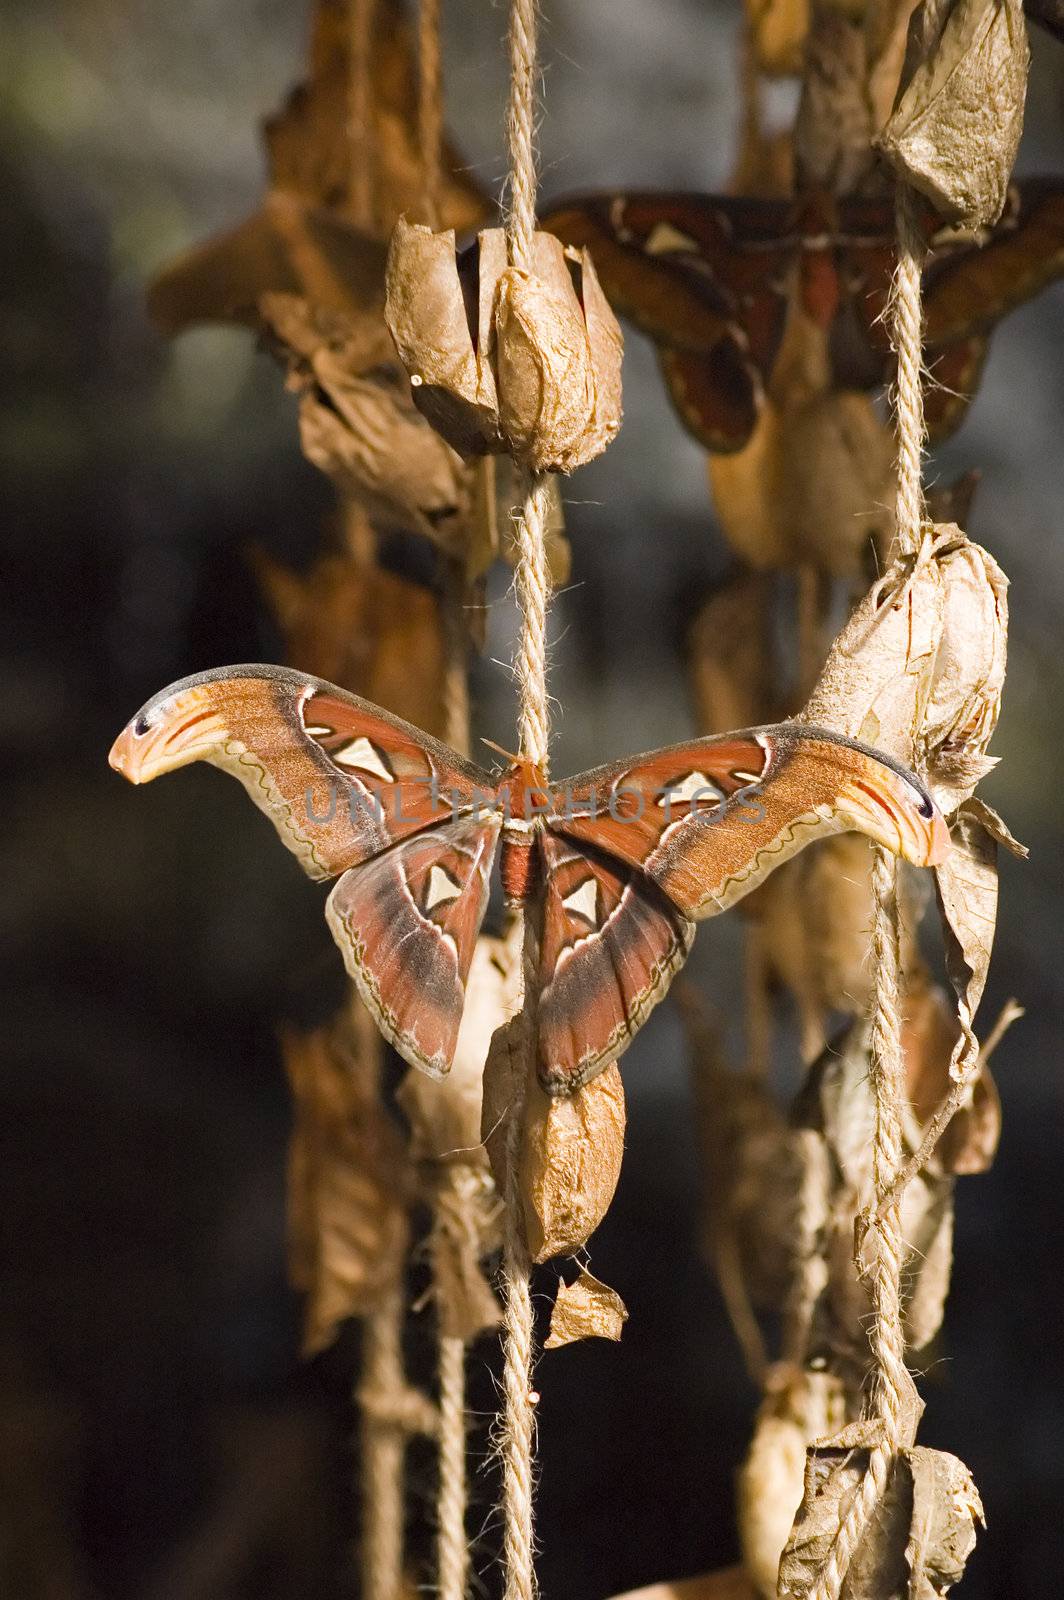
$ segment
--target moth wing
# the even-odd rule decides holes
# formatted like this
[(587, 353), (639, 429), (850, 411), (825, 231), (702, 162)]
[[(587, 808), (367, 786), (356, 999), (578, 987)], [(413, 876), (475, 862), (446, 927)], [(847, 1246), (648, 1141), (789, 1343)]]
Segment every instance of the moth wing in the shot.
[(464, 1007), (467, 980), (489, 893), (491, 871), (502, 821), (498, 812), (461, 817), (407, 838), (373, 859), (343, 874), (328, 897), (326, 916), (348, 972), (382, 1032), (408, 1063), (439, 1079), (450, 1070)]
[(374, 705), (310, 675), (277, 666), (253, 665), (219, 669), (182, 680), (157, 694), (127, 726), (111, 750), (111, 765), (137, 784), (195, 761), (206, 761), (234, 775), (273, 822), (281, 838), (312, 878), (329, 878), (384, 851), (397, 841), (467, 809), (494, 792), (494, 780), (429, 735)]
[(638, 870), (658, 886), (683, 915), (698, 920), (717, 914), (759, 885), (769, 873), (817, 837), (855, 829), (918, 865), (934, 865), (949, 849), (948, 829), (935, 803), (918, 779), (883, 753), (826, 731), (797, 724), (783, 724), (712, 739), (692, 741), (584, 774), (554, 793), (551, 827), (568, 838), (583, 841)]
[(544, 881), (537, 1039), (537, 1072), (544, 1090), (555, 1095), (573, 1092), (621, 1054), (666, 991), (687, 956), (694, 933), (693, 924), (677, 912), (662, 893), (635, 870), (545, 830), (541, 841)]

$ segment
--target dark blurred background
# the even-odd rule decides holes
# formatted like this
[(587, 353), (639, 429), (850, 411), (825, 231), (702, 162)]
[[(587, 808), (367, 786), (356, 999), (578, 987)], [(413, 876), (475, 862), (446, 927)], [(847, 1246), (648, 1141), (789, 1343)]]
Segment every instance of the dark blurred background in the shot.
[[(246, 565), (252, 543), (303, 567), (319, 548), (329, 489), (297, 452), (294, 403), (248, 333), (213, 330), (165, 343), (146, 325), (142, 288), (156, 266), (254, 208), (264, 179), (256, 126), (303, 71), (308, 7), (274, 0), (5, 0), (0, 26), (2, 607), (0, 705), (5, 791), (0, 863), (3, 1021), (0, 1346), (0, 1560), (10, 1600), (335, 1600), (350, 1595), (351, 1380), (357, 1335), (308, 1368), (298, 1358), (299, 1308), (285, 1284), (283, 1182), (289, 1106), (274, 1035), (279, 1019), (316, 1020), (339, 991), (339, 963), (321, 917), (321, 899), (235, 786), (200, 768), (136, 794), (106, 769), (109, 741), (147, 695), (176, 677), (221, 662), (272, 658), (280, 647)], [(1006, 859), (998, 946), (982, 1022), (1012, 993), (1029, 1007), (996, 1059), (1005, 1131), (994, 1170), (959, 1184), (956, 1276), (939, 1357), (926, 1378), (925, 1440), (961, 1454), (981, 1487), (990, 1523), (964, 1582), (967, 1600), (1056, 1598), (1064, 1569), (1064, 1374), (1061, 1369), (1064, 1087), (1057, 1040), (1064, 995), (1060, 909), (1064, 715), (1062, 461), (1064, 291), (1057, 287), (998, 332), (979, 400), (930, 477), (983, 469), (971, 527), (1013, 578), (1010, 674), (987, 795), (1033, 852), (1027, 867)], [(621, 1292), (632, 1314), (622, 1342), (552, 1352), (541, 1365), (541, 1573), (545, 1600), (585, 1600), (736, 1559), (731, 1487), (755, 1401), (695, 1241), (696, 1165), (680, 1028), (664, 1006), (625, 1061), (632, 1124), (621, 1191), (593, 1246), (593, 1268)], [(678, 650), (681, 618), (729, 559), (712, 519), (701, 456), (671, 418), (648, 347), (628, 337), (625, 430), (603, 460), (565, 486), (575, 579), (554, 612), (557, 771), (678, 737), (692, 725)], [(543, 190), (618, 184), (712, 187), (726, 180), (734, 144), (738, 7), (695, 0), (586, 0), (547, 7)], [(485, 185), (500, 180), (504, 7), (446, 0), (446, 60), (453, 130)], [(1064, 49), (1037, 30), (1022, 170), (1058, 170), (1064, 159)], [(478, 686), (479, 729), (506, 742), (511, 729), (510, 603), (499, 594)], [(702, 932), (697, 972), (711, 1000), (725, 1003), (736, 982), (735, 933), (727, 918)], [(492, 1589), (490, 1477), (478, 1475), (471, 1526), (486, 1529), (480, 1564)], [(491, 1348), (474, 1357), (479, 1452), (486, 1456)], [(415, 1460), (413, 1516), (429, 1488), (428, 1469)], [(431, 1350), (427, 1316), (413, 1334), (415, 1363)]]

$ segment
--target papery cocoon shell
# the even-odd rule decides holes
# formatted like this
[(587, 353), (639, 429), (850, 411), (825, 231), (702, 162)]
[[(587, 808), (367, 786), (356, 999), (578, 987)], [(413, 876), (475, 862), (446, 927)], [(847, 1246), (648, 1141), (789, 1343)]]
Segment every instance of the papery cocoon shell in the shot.
[(462, 454), (507, 453), (529, 470), (567, 472), (599, 455), (620, 427), (622, 335), (600, 288), (588, 252), (565, 249), (553, 235), (536, 233), (530, 272), (509, 266), (503, 230), (482, 231), (474, 248), (456, 257), (453, 232), (437, 234), (401, 219), (393, 235), (387, 274), (386, 320), (413, 385), (418, 406), (447, 441)]
[(936, 37), (924, 38), (925, 6), (914, 14), (901, 92), (878, 143), (898, 176), (925, 194), (944, 216), (970, 229), (992, 225), (1001, 216), (1021, 134), (1030, 55), (1021, 0), (957, 0), (944, 10)]
[(828, 1374), (798, 1370), (784, 1383), (772, 1383), (758, 1413), (751, 1442), (737, 1479), (737, 1507), (739, 1536), (745, 1566), (762, 1600), (774, 1600), (780, 1558), (803, 1495), (806, 1449), (816, 1438), (835, 1432), (845, 1419), (845, 1398), (840, 1380)]
[(746, 0), (745, 8), (749, 33), (758, 69), (765, 74), (774, 76), (795, 75), (801, 71), (803, 49), (809, 27), (810, 0)]
[(620, 1340), (628, 1312), (620, 1296), (610, 1287), (584, 1269), (572, 1286), (560, 1280), (552, 1315), (549, 1333), (544, 1345), (545, 1350), (593, 1337), (604, 1338), (615, 1342)]
[[(614, 1062), (590, 1082), (566, 1097), (548, 1097), (533, 1078), (526, 1087), (519, 1155), (519, 1183), (526, 1241), (532, 1259), (539, 1262), (580, 1249), (601, 1222), (616, 1190), (623, 1153), (626, 1116), (624, 1092), (618, 1067)], [(498, 1189), (507, 1193), (507, 1116), (529, 1062), (524, 1019), (520, 1013), (495, 1034), (485, 1067), (482, 1130)]]
[(1006, 671), (1008, 615), (1007, 597), (1008, 579), (990, 553), (968, 540), (958, 527), (947, 527), (936, 530), (945, 543), (937, 559), (945, 587), (942, 629), (922, 736), (927, 752), (927, 773), (933, 793), (945, 811), (950, 814), (973, 793), (977, 782), (994, 762), (984, 755), (998, 719)]

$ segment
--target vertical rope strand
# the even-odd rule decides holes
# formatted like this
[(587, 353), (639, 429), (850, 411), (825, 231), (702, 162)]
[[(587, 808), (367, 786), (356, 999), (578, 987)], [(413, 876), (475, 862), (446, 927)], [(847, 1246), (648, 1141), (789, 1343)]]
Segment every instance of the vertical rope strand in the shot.
[(370, 232), (374, 229), (374, 182), (372, 94), (372, 47), (375, 0), (348, 0), (349, 45), (348, 114), (349, 165), (348, 198), (353, 220), (358, 227)]
[(419, 0), (418, 29), (419, 101), (418, 107), (419, 142), (422, 165), (423, 204), (426, 224), (434, 230), (440, 228), (440, 199), (442, 184), (442, 137), (443, 115), (442, 66), (440, 34), (440, 0)]
[(510, 264), (520, 270), (531, 271), (534, 233), (537, 183), (534, 144), (535, 95), (537, 65), (536, 12), (535, 0), (511, 0), (508, 38), (510, 58), (510, 91), (507, 120), (510, 162), (509, 183), (509, 214), (507, 226)]
[(384, 1301), (364, 1321), (362, 1374), (359, 1389), (362, 1423), (361, 1473), (362, 1509), (361, 1586), (363, 1600), (399, 1600), (402, 1588), (404, 1531), (404, 1473), (405, 1433), (402, 1424), (377, 1403), (365, 1403), (372, 1397), (403, 1394), (405, 1386), (401, 1346), (404, 1306), (401, 1282), (397, 1284)]
[(440, 1432), (439, 1441), (438, 1537), (437, 1552), (439, 1600), (465, 1600), (469, 1573), (469, 1553), (466, 1535), (467, 1486), (466, 1467), (466, 1345), (462, 1338), (451, 1335), (440, 1335), (438, 1354)]
[(922, 481), (922, 463), (925, 440), (924, 401), (922, 379), (922, 344), (923, 322), (921, 277), (925, 246), (918, 225), (914, 195), (907, 185), (899, 182), (895, 210), (898, 259), (891, 289), (888, 319), (891, 341), (898, 361), (894, 392), (897, 474), (895, 543), (897, 553), (912, 556), (919, 548), (925, 511)]

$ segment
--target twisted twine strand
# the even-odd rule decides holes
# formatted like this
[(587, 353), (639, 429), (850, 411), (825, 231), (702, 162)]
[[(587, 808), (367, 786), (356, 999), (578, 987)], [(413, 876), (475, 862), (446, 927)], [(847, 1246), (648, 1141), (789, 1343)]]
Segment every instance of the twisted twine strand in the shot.
[(534, 144), (535, 93), (537, 65), (536, 0), (511, 0), (508, 41), (510, 58), (510, 91), (507, 118), (507, 129), (510, 155), (508, 237), (510, 265), (521, 270), (531, 271), (532, 263), (537, 183)]
[(362, 1413), (361, 1485), (362, 1503), (361, 1590), (365, 1600), (397, 1600), (402, 1586), (404, 1526), (403, 1481), (406, 1428), (392, 1413), (398, 1397), (407, 1391), (400, 1347), (405, 1304), (399, 1283), (364, 1321), (362, 1377), (356, 1394)]
[(895, 216), (898, 257), (888, 304), (888, 326), (898, 365), (893, 394), (897, 448), (897, 478), (895, 544), (897, 554), (914, 555), (920, 546), (925, 515), (922, 475), (925, 429), (922, 366), (923, 317), (921, 276), (925, 247), (918, 225), (915, 198), (909, 186), (899, 181), (896, 199)]
[(453, 1274), (444, 1264), (457, 1243), (457, 1254), (476, 1261), (482, 1250), (481, 1222), (477, 1199), (481, 1177), (458, 1162), (444, 1170), (435, 1194), (432, 1242), (433, 1272), (438, 1324), (439, 1454), (437, 1565), (437, 1583), (440, 1600), (466, 1600), (470, 1566), (466, 1526), (468, 1495), (466, 1464), (466, 1340), (445, 1331), (450, 1322), (446, 1300), (453, 1286)]
[[(526, 907), (523, 935), (523, 1051), (507, 1125), (506, 1201), (502, 1279), (504, 1294), (504, 1408), (502, 1426), (505, 1600), (533, 1600), (535, 1590), (533, 1528), (534, 1397), (530, 1388), (534, 1330), (528, 1255), (519, 1183), (526, 1091), (534, 1065), (538, 976), (538, 929)], [(523, 475), (523, 502), (516, 529), (518, 557), (514, 583), (522, 618), (521, 635), (514, 663), (519, 690), (520, 753), (546, 772), (548, 762), (549, 714), (546, 685), (546, 615), (551, 587), (544, 543), (549, 503), (549, 478), (544, 474)], [(533, 262), (536, 197), (534, 126), (537, 61), (535, 0), (511, 0), (509, 29), (510, 91), (507, 118), (509, 169), (508, 257), (512, 269), (529, 272)]]
[[(881, 1218), (868, 1216), (864, 1241), (870, 1242), (874, 1255), (869, 1269), (874, 1317), (871, 1335), (875, 1371), (866, 1413), (880, 1424), (881, 1436), (871, 1451), (866, 1472), (843, 1517), (809, 1600), (838, 1600), (853, 1557), (889, 1485), (899, 1446), (904, 1442), (904, 1397), (908, 1386), (900, 1284), (906, 1249), (901, 1231), (899, 1204), (895, 1201)], [(899, 1167), (903, 1146), (901, 1108), (904, 1086), (898, 994), (900, 970), (896, 860), (890, 852), (876, 845), (873, 858), (874, 915), (872, 949), (876, 970), (871, 1069), (875, 1098), (875, 1126), (873, 1146), (873, 1176), (877, 1197), (887, 1192)]]
[(425, 223), (434, 230), (440, 227), (440, 196), (441, 190), (443, 103), (440, 33), (440, 0), (419, 0), (418, 25), (418, 51), (419, 95), (418, 108), (419, 144), (422, 161), (422, 186)]
[(374, 224), (374, 178), (372, 108), (372, 40), (376, 0), (348, 0), (349, 58), (347, 125), (349, 148), (348, 199), (354, 222), (361, 228), (372, 232)]

